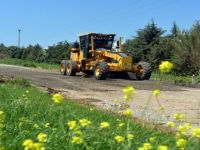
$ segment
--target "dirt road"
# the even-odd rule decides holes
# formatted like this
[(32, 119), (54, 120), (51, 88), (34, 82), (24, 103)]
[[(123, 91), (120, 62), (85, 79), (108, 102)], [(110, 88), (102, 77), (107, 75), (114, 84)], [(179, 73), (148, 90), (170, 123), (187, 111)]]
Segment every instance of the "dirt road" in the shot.
[[(176, 112), (185, 113), (187, 117), (187, 120), (191, 122), (195, 125), (200, 126), (200, 119), (198, 114), (200, 110), (200, 89), (190, 88), (185, 88), (165, 83), (161, 83), (159, 86), (156, 81), (143, 81), (120, 79), (108, 79), (104, 81), (100, 81), (96, 80), (92, 77), (88, 78), (84, 78), (80, 76), (69, 77), (60, 75), (59, 71), (53, 71), (38, 69), (28, 68), (16, 66), (6, 65), (0, 65), (0, 75), (20, 76), (30, 80), (32, 84), (46, 89), (50, 88), (59, 91), (65, 95), (65, 96), (85, 104), (92, 104), (104, 109), (111, 109), (116, 110), (118, 108), (113, 100), (120, 100), (120, 102), (123, 102), (123, 95), (122, 90), (124, 86), (128, 85), (132, 85), (136, 90), (133, 102), (130, 103), (130, 108), (132, 108), (134, 112), (136, 117), (141, 117), (142, 112), (145, 104), (148, 99), (152, 94), (151, 93), (152, 90), (159, 87), (161, 93), (158, 98), (159, 98), (160, 102), (164, 107), (169, 119)], [(166, 118), (165, 115), (159, 114), (159, 107), (157, 103), (156, 98), (152, 96), (149, 107), (146, 110), (145, 118), (152, 121), (166, 122)]]

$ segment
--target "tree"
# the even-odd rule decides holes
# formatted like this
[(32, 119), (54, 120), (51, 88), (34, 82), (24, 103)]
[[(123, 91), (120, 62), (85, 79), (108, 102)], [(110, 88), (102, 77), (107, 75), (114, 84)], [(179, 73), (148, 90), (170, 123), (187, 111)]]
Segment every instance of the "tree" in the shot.
[(43, 50), (41, 46), (38, 44), (37, 44), (33, 46), (31, 45), (30, 45), (25, 49), (24, 49), (22, 57), (24, 59), (35, 60), (33, 61), (41, 62), (45, 61), (46, 54), (45, 50)]
[(182, 74), (195, 74), (199, 73), (200, 69), (200, 28), (200, 23), (198, 20), (189, 31), (182, 31), (177, 37), (173, 44), (174, 44), (174, 54), (173, 61), (175, 65), (175, 71)]
[(49, 62), (60, 63), (61, 60), (64, 59), (69, 59), (70, 55), (71, 48), (70, 44), (66, 41), (62, 42), (59, 42), (58, 44), (48, 47), (48, 49), (46, 51), (47, 59), (45, 59)]
[(0, 58), (9, 57), (9, 54), (8, 49), (2, 42), (0, 45)]
[(21, 55), (22, 57), (24, 47), (23, 46), (20, 50), (18, 47), (14, 46), (10, 46), (9, 48), (8, 46), (9, 52), (9, 56), (10, 54), (11, 58), (14, 58), (21, 59)]
[[(158, 63), (160, 60), (160, 59), (164, 57), (163, 53), (159, 51), (162, 35), (163, 35), (165, 31), (161, 28), (158, 28), (156, 24), (153, 21), (143, 28), (137, 31), (137, 35), (132, 39), (127, 40), (125, 44), (124, 45), (124, 49), (127, 51), (132, 53), (134, 58), (136, 62), (143, 61), (147, 61), (151, 63), (152, 67), (154, 67), (155, 68)], [(151, 58), (158, 58), (156, 61)]]
[(172, 38), (176, 38), (180, 33), (180, 30), (175, 21), (174, 20), (173, 25), (171, 31), (171, 36)]

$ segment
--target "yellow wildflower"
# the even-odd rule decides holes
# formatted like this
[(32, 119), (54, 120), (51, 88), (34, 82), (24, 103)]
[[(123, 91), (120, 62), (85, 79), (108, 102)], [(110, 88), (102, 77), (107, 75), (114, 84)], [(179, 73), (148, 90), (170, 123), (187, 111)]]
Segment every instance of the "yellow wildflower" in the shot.
[(28, 94), (30, 92), (27, 90), (24, 92)]
[(152, 95), (156, 96), (160, 95), (160, 90), (158, 89), (156, 89), (152, 91)]
[(135, 89), (131, 86), (128, 86), (123, 89), (123, 90), (125, 102), (127, 104), (133, 100), (133, 94), (135, 93)]
[(86, 119), (83, 119), (79, 120), (79, 121), (82, 127), (87, 127), (91, 125), (91, 121), (90, 121)]
[(132, 117), (133, 115), (133, 111), (131, 109), (127, 109), (123, 111), (123, 115), (127, 117)]
[(77, 128), (78, 126), (77, 127), (77, 122), (75, 121), (69, 121), (67, 124), (70, 130), (73, 130)]
[(135, 90), (132, 86), (128, 86), (123, 89), (123, 93), (126, 95), (130, 95), (134, 94)]
[(156, 137), (150, 137), (149, 140), (151, 143), (155, 142), (156, 141)]
[(107, 122), (104, 122), (100, 123), (100, 128), (105, 129), (103, 128), (107, 128), (111, 125)]
[(176, 112), (173, 116), (174, 119), (179, 120), (180, 120), (185, 118), (185, 114), (177, 113)]
[(143, 146), (144, 150), (151, 150), (152, 148), (151, 144), (149, 143), (144, 143)]
[(37, 129), (39, 128), (39, 125), (38, 124), (34, 124), (33, 127)]
[(50, 124), (51, 123), (46, 123), (45, 126), (45, 128), (49, 128)]
[(39, 134), (38, 134), (37, 138), (39, 142), (45, 143), (46, 141), (47, 143), (47, 135), (45, 133), (41, 133)]
[(79, 144), (83, 143), (83, 139), (82, 138), (77, 136), (73, 136), (71, 141), (73, 142), (71, 143)]
[(34, 146), (34, 150), (45, 150), (45, 148), (43, 144), (44, 143), (40, 143), (36, 142), (35, 144), (34, 142), (33, 148)]
[(168, 147), (163, 145), (159, 145), (161, 146), (158, 146), (157, 150), (168, 150)]
[(59, 104), (63, 102), (64, 101), (64, 97), (60, 94), (54, 94), (52, 98), (55, 103)]
[(200, 128), (193, 128), (192, 131), (192, 136), (196, 138), (200, 138)]
[(183, 134), (178, 132), (177, 132), (175, 136), (177, 138), (175, 139), (179, 139), (182, 138)]
[(167, 73), (171, 71), (173, 67), (173, 64), (171, 62), (167, 61), (162, 61), (160, 65), (159, 64), (159, 68), (160, 72), (165, 73)]
[(126, 123), (119, 123), (118, 127), (123, 127), (125, 124)]
[(119, 100), (115, 100), (117, 99), (113, 100), (114, 103), (119, 103)]
[(175, 125), (175, 123), (171, 121), (169, 121), (168, 123), (167, 121), (167, 126), (171, 127), (172, 129)]
[(27, 150), (35, 148), (34, 147), (34, 142), (30, 139), (28, 139), (24, 141), (22, 145), (26, 148), (23, 149)]
[(132, 134), (128, 134), (128, 138), (129, 140), (133, 140), (134, 139), (134, 135)]
[(125, 138), (119, 135), (114, 137), (116, 138), (115, 139), (117, 143), (121, 143), (124, 142)]
[(120, 119), (116, 119), (116, 121), (120, 122), (121, 120)]
[(182, 135), (186, 135), (187, 128), (185, 126), (179, 125), (177, 128), (177, 129), (181, 136)]
[(176, 142), (176, 145), (181, 148), (185, 148), (187, 144), (187, 141), (185, 139), (181, 138), (182, 139), (178, 139)]
[(162, 104), (159, 109), (160, 109), (162, 112), (165, 108)]
[(80, 130), (76, 130), (75, 133), (77, 135), (82, 135), (82, 132)]
[(187, 130), (191, 129), (192, 127), (191, 123), (185, 123), (184, 126), (186, 129)]
[(36, 123), (32, 126), (37, 129), (40, 128), (38, 124)]
[(5, 147), (0, 147), (0, 150), (6, 150)]
[(0, 123), (3, 123), (4, 117), (4, 112), (2, 111), (0, 111)]

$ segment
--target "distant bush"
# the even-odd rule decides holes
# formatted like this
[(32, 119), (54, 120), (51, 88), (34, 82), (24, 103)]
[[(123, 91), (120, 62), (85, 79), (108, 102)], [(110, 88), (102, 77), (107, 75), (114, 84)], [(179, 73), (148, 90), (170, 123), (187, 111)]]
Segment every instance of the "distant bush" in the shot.
[(27, 67), (31, 67), (36, 68), (38, 66), (33, 62), (26, 62), (22, 64), (23, 66)]

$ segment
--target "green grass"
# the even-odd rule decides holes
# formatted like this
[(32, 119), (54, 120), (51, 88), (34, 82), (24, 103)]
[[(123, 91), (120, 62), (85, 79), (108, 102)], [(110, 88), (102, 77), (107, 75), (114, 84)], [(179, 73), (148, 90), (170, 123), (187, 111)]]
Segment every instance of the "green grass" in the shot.
[[(191, 85), (192, 83), (192, 76), (185, 76), (170, 74), (163, 74), (155, 72), (153, 72), (151, 78), (151, 79), (155, 80), (164, 81), (170, 81), (176, 84), (183, 85)], [(200, 80), (200, 76), (198, 75), (199, 76), (195, 76), (193, 80), (194, 83), (198, 83)]]
[(0, 64), (5, 64), (16, 65), (35, 68), (51, 69), (58, 69), (59, 67), (59, 65), (58, 64), (42, 63), (38, 63), (33, 61), (27, 60), (18, 59), (10, 58), (3, 58), (5, 59), (0, 59)]
[[(127, 133), (127, 127), (128, 119), (122, 117), (108, 112), (99, 111), (94, 108), (79, 105), (69, 100), (65, 100), (63, 104), (56, 104), (51, 100), (51, 96), (38, 90), (38, 89), (28, 86), (23, 86), (23, 81), (20, 85), (19, 82), (5, 83), (0, 83), (0, 111), (3, 111), (5, 115), (4, 122), (4, 126), (2, 130), (2, 136), (0, 136), (0, 148), (3, 147), (8, 150), (18, 150), (23, 149), (22, 143), (26, 139), (32, 139), (35, 143), (37, 140), (37, 135), (42, 132), (47, 134), (47, 143), (45, 143), (46, 149), (50, 150), (54, 149), (58, 150), (69, 149), (67, 150), (76, 149), (87, 149), (104, 150), (108, 149), (115, 150), (122, 150), (127, 148), (127, 139), (125, 142), (118, 144), (114, 139), (115, 135), (120, 135), (126, 137)], [(129, 149), (135, 150), (143, 145), (143, 143), (149, 142), (149, 137), (156, 137), (156, 141), (152, 143), (153, 149), (156, 149), (160, 145), (167, 145), (170, 150), (174, 150), (178, 148), (175, 145), (175, 139), (173, 135), (169, 134), (153, 129), (142, 127), (142, 125), (132, 121), (129, 125), (129, 132), (135, 135), (134, 141), (130, 141), (130, 145)], [(77, 121), (82, 118), (86, 118), (92, 122), (92, 125), (88, 128), (80, 128), (84, 140), (84, 144), (76, 145), (71, 142), (71, 138), (74, 134), (66, 125), (68, 121), (75, 120)], [(198, 143), (194, 141), (189, 141), (188, 148), (186, 149), (198, 149)], [(100, 129), (99, 124), (104, 121), (109, 122), (111, 126), (107, 129)], [(125, 126), (119, 129), (117, 124), (124, 122)], [(50, 126), (46, 128), (45, 124), (50, 122)], [(28, 89), (29, 93), (25, 93)], [(34, 127), (34, 125), (38, 125), (38, 127)]]

